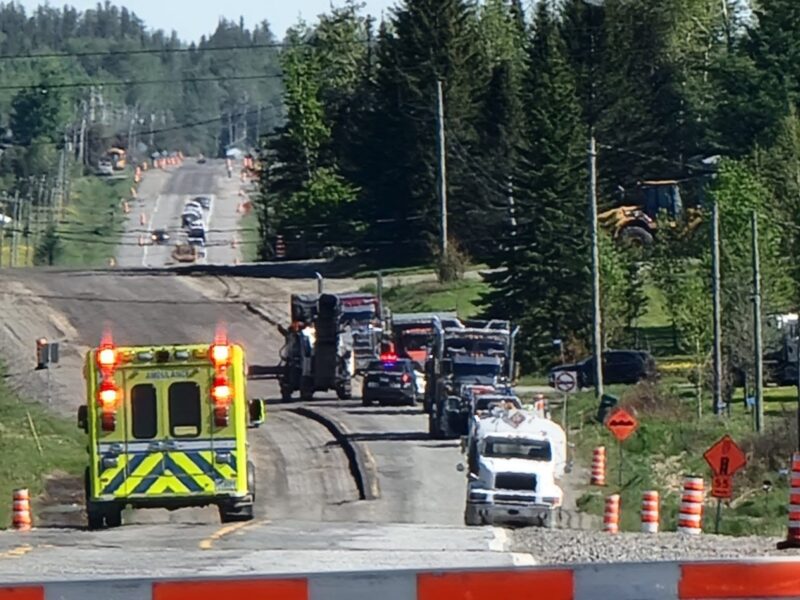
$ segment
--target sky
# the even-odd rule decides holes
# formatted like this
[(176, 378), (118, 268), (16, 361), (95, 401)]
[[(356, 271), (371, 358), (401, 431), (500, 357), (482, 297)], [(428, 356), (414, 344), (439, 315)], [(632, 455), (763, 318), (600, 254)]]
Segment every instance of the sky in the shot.
[[(114, 4), (123, 5), (134, 12), (152, 29), (162, 29), (169, 33), (174, 29), (183, 41), (198, 41), (201, 35), (212, 33), (221, 17), (236, 21), (243, 15), (246, 26), (251, 27), (263, 20), (267, 20), (277, 38), (281, 39), (287, 28), (297, 22), (299, 16), (311, 24), (319, 13), (328, 12), (332, 4), (341, 6), (342, 0), (237, 0), (230, 2), (215, 0), (114, 0)], [(366, 6), (366, 12), (380, 18), (381, 11), (395, 4), (397, 0), (361, 0)], [(67, 3), (81, 10), (95, 7), (99, 0), (50, 0), (49, 5), (59, 7)], [(41, 4), (45, 4), (44, 0), (16, 0), (29, 11)]]

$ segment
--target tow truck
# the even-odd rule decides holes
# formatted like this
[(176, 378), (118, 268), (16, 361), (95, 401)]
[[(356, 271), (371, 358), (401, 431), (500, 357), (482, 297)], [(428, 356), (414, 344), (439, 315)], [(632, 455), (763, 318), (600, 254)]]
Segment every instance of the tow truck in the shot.
[(218, 335), (213, 343), (171, 344), (117, 347), (107, 333), (99, 346), (87, 351), (84, 367), (86, 402), (78, 411), (78, 425), (87, 435), (88, 464), (84, 474), (87, 520), (90, 529), (121, 526), (124, 507), (176, 509), (195, 506), (216, 505), (222, 522), (249, 520), (254, 517), (255, 471), (249, 456), (246, 428), (259, 426), (264, 420), (264, 403), (260, 400), (246, 401), (245, 354), (243, 348)]

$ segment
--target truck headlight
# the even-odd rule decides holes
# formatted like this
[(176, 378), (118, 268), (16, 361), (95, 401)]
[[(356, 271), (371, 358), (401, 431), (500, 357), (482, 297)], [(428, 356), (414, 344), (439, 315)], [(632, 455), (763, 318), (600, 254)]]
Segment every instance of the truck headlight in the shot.
[(542, 497), (541, 500), (543, 504), (556, 505), (560, 504), (561, 499), (558, 497)]

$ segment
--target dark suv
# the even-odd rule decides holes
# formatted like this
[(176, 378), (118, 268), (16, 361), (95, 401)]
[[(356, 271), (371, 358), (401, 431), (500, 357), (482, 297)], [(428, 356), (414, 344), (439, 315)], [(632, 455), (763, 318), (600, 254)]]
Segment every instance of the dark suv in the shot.
[[(603, 380), (605, 384), (634, 384), (644, 379), (649, 379), (656, 376), (656, 364), (651, 355), (647, 352), (635, 350), (608, 350), (603, 353)], [(592, 356), (572, 364), (559, 365), (550, 370), (548, 380), (550, 386), (555, 388), (555, 378), (558, 372), (567, 371), (573, 371), (577, 373), (579, 387), (583, 388), (595, 385), (595, 360)]]
[(381, 405), (388, 402), (415, 405), (420, 392), (417, 388), (417, 383), (414, 368), (414, 364), (411, 360), (402, 358), (393, 358), (389, 360), (373, 360), (367, 366), (363, 381), (362, 400), (364, 406), (370, 406), (374, 401)]

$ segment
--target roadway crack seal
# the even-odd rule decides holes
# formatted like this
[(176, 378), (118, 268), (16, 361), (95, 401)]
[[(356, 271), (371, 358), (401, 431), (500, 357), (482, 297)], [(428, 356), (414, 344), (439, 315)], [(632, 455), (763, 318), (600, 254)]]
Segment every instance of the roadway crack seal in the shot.
[(356, 485), (361, 500), (374, 500), (380, 497), (377, 473), (377, 469), (373, 459), (362, 445), (350, 439), (350, 433), (342, 423), (328, 416), (305, 407), (291, 408), (291, 412), (318, 422), (330, 432), (342, 448), (348, 460), (351, 473)]
[(245, 301), (242, 303), (246, 309), (247, 310), (258, 317), (276, 327), (281, 324), (278, 321), (271, 317), (264, 311), (255, 306), (252, 302)]

